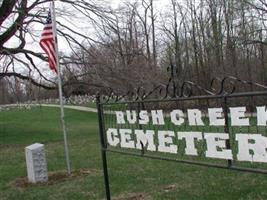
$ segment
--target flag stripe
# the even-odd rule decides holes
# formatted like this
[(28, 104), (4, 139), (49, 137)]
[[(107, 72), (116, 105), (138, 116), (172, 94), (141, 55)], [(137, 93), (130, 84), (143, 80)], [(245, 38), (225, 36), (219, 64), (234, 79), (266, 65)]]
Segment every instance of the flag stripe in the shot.
[(42, 34), (42, 37), (44, 35), (48, 35), (49, 34), (53, 36), (53, 32), (52, 34), (50, 30), (44, 30)]
[(51, 11), (49, 10), (45, 25), (42, 32), (40, 41), (39, 43), (41, 47), (47, 55), (48, 57), (48, 61), (50, 69), (55, 71), (57, 74), (57, 65), (55, 43), (54, 39), (53, 26), (51, 18)]
[(56, 63), (55, 50), (53, 43), (52, 43), (49, 41), (46, 42), (48, 49), (49, 47), (49, 51), (50, 49), (52, 59), (51, 60)]
[[(49, 62), (53, 64), (53, 66), (57, 66), (56, 65), (55, 50), (54, 52), (52, 45), (51, 46), (50, 41), (45, 41), (43, 44), (44, 47), (47, 54), (50, 59), (49, 58)], [(52, 69), (54, 68), (51, 68), (51, 65), (50, 68)]]
[(45, 35), (42, 37), (42, 41), (51, 40), (54, 38), (52, 37), (48, 35), (49, 36)]
[(53, 70), (55, 70), (53, 66), (56, 66), (56, 64), (53, 54), (50, 49), (46, 43), (47, 42), (42, 42), (44, 43), (40, 43), (40, 44), (42, 48), (48, 56), (49, 59), (48, 60), (50, 69)]

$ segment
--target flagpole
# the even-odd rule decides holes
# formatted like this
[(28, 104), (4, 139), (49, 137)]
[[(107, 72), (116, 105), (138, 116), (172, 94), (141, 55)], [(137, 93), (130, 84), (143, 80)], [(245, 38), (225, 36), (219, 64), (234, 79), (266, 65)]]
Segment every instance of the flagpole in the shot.
[(60, 101), (61, 120), (62, 130), (63, 128), (64, 144), (65, 154), (67, 169), (69, 175), (71, 172), (69, 155), (68, 142), (67, 138), (67, 134), (64, 117), (65, 117), (63, 103), (62, 87), (61, 76), (61, 72), (59, 60), (58, 49), (58, 43), (56, 39), (56, 21), (55, 8), (55, 4), (54, 0), (53, 0), (51, 6), (52, 4), (52, 15), (53, 31), (53, 35), (55, 43), (56, 59), (57, 68), (58, 80), (59, 99)]

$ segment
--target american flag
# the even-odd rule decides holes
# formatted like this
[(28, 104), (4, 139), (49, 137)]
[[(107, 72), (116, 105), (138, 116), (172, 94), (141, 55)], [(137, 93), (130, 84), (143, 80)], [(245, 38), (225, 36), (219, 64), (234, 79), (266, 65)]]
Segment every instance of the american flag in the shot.
[(56, 51), (54, 37), (53, 25), (51, 15), (51, 10), (49, 10), (45, 25), (42, 32), (40, 41), (39, 43), (41, 47), (45, 52), (48, 56), (48, 60), (50, 69), (55, 71), (57, 74), (57, 68)]

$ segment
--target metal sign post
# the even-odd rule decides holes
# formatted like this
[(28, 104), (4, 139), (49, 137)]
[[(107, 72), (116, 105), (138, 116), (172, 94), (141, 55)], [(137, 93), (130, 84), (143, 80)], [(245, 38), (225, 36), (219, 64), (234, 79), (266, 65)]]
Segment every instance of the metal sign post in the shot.
[(108, 169), (107, 165), (106, 150), (107, 146), (104, 137), (104, 130), (103, 117), (103, 113), (102, 106), (100, 103), (100, 98), (98, 95), (96, 100), (97, 106), (98, 115), (99, 125), (99, 132), (101, 148), (101, 152), (103, 165), (104, 178), (105, 184), (106, 196), (107, 200), (110, 200), (111, 198), (110, 193), (109, 182)]

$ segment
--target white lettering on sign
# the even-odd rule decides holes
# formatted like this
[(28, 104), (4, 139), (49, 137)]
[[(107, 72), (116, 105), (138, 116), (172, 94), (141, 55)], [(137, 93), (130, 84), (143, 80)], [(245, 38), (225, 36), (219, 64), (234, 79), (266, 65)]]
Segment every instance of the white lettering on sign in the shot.
[(197, 109), (189, 109), (187, 110), (188, 114), (189, 125), (192, 126), (204, 126), (204, 124), (201, 118), (202, 116), (201, 111)]
[(158, 151), (162, 152), (173, 153), (177, 153), (177, 145), (174, 145), (173, 142), (173, 138), (175, 135), (176, 134), (172, 131), (158, 131), (158, 141), (159, 139)]
[(178, 132), (178, 139), (183, 140), (181, 139), (185, 139), (186, 144), (185, 153), (185, 154), (190, 155), (198, 155), (197, 150), (195, 146), (195, 138), (196, 140), (200, 140), (204, 139), (202, 137), (202, 133), (200, 132)]
[(151, 111), (152, 117), (152, 121), (153, 125), (163, 125), (165, 124), (164, 120), (163, 111), (161, 110), (153, 110)]
[(117, 124), (125, 124), (124, 113), (121, 111), (115, 111), (117, 122)]
[(145, 125), (149, 123), (149, 119), (148, 112), (145, 110), (141, 110), (143, 111), (140, 111), (139, 115), (140, 121), (139, 119), (139, 124), (144, 124)]
[(136, 140), (136, 148), (138, 149), (142, 149), (142, 147), (141, 142), (145, 148), (146, 144), (147, 146), (147, 150), (152, 151), (156, 151), (156, 147), (154, 143), (154, 136), (155, 132), (152, 130), (148, 130), (144, 132), (144, 130), (135, 130)]
[(266, 126), (267, 124), (267, 111), (266, 106), (260, 106), (262, 107), (257, 107), (257, 125), (260, 126)]
[(184, 119), (184, 114), (182, 110), (174, 110), (170, 113), (171, 121), (172, 123), (176, 125), (181, 125), (183, 124), (185, 120)]
[[(266, 150), (267, 146), (267, 138), (263, 136), (260, 134), (249, 134), (239, 133), (241, 134), (236, 134), (236, 139), (238, 142), (238, 150), (237, 159), (241, 161), (261, 162), (267, 162), (267, 154)], [(251, 154), (251, 151), (253, 151), (253, 154)]]
[[(225, 133), (206, 133), (205, 132), (204, 137), (206, 140), (207, 146), (206, 157), (214, 158), (229, 159), (233, 160), (232, 152), (230, 149), (226, 150), (226, 140), (229, 139), (229, 135)], [(220, 150), (217, 149), (219, 148)]]
[(130, 129), (120, 129), (119, 131), (121, 139), (121, 147), (128, 148), (135, 148), (134, 141), (132, 139), (132, 130)]
[[(230, 160), (235, 159), (239, 161), (260, 162), (267, 163), (267, 138), (261, 134), (241, 133), (233, 134), (231, 143), (235, 143), (234, 145), (238, 149), (233, 151), (226, 145), (229, 140), (229, 133), (199, 132), (201, 131), (184, 131), (162, 130), (159, 127), (166, 124), (174, 130), (179, 130), (175, 128), (181, 126), (180, 130), (186, 130), (186, 127), (194, 126), (226, 126), (225, 118), (227, 114), (231, 123), (229, 126), (249, 126), (252, 122), (256, 121), (257, 126), (267, 126), (267, 110), (266, 106), (256, 106), (256, 113), (252, 113), (243, 106), (239, 107), (230, 107), (229, 110), (223, 110), (223, 108), (209, 108), (205, 111), (197, 109), (192, 109), (182, 110), (180, 109), (170, 110), (169, 113), (164, 113), (163, 110), (142, 110), (138, 111), (134, 110), (119, 111), (115, 111), (116, 121), (118, 125), (127, 125), (132, 128), (128, 129), (118, 128), (108, 128), (106, 132), (107, 141), (110, 146), (140, 150), (145, 149), (153, 152), (157, 151), (167, 153), (178, 154), (182, 152), (186, 155), (193, 156), (197, 156), (204, 151), (198, 148), (200, 145), (203, 150), (203, 145), (206, 145), (205, 150), (205, 156), (208, 158), (216, 158)], [(184, 142), (184, 146), (179, 144)], [(145, 130), (148, 128), (153, 130)], [(139, 126), (139, 129), (134, 128)]]
[[(170, 120), (174, 125), (181, 126), (187, 123), (190, 126), (203, 126), (205, 125), (203, 121), (202, 117), (205, 116), (209, 119), (209, 124), (206, 125), (215, 126), (225, 126), (225, 115), (222, 108), (208, 108), (206, 112), (207, 114), (203, 115), (202, 111), (198, 109), (187, 109), (187, 115), (182, 110), (178, 109), (173, 110), (168, 113), (170, 114), (163, 114), (163, 110), (151, 110), (150, 112), (146, 110), (142, 110), (138, 113), (135, 111), (126, 110), (125, 112), (121, 111), (115, 111), (116, 118), (117, 124), (137, 124), (145, 125), (151, 123), (154, 125), (165, 125), (165, 117), (169, 116)], [(230, 107), (229, 110), (230, 111), (229, 116), (231, 120), (231, 126), (249, 126), (250, 124), (249, 117), (246, 116), (246, 107)], [(256, 112), (257, 118), (257, 126), (267, 126), (267, 110), (266, 106), (260, 106), (256, 107), (257, 113)], [(250, 118), (254, 116), (250, 114)]]
[[(147, 131), (136, 129), (137, 130), (125, 129), (119, 129), (109, 128), (107, 131), (108, 144), (112, 146), (118, 146), (119, 143), (121, 148), (131, 148), (142, 149), (141, 142), (143, 145), (143, 147), (150, 151), (156, 151), (156, 149), (160, 152), (178, 154), (178, 146), (173, 142), (179, 140), (185, 140), (186, 145), (184, 150), (186, 155), (198, 156), (197, 149), (195, 143), (197, 141), (206, 140), (206, 149), (205, 155), (209, 158), (217, 158), (222, 159), (233, 160), (233, 153), (231, 149), (226, 149), (226, 142), (229, 138), (229, 133), (212, 133), (190, 132), (177, 132), (175, 138), (175, 132), (173, 131), (158, 130), (157, 132), (153, 130), (145, 130)], [(236, 142), (237, 140), (238, 151), (236, 156), (238, 161), (263, 162), (267, 163), (267, 137), (265, 137), (260, 134), (250, 134), (238, 133), (235, 137)], [(155, 141), (159, 141), (158, 142), (156, 147)], [(117, 136), (120, 135), (120, 138)]]
[(208, 113), (210, 124), (210, 126), (224, 126), (225, 124), (225, 119), (223, 117), (223, 109), (221, 108), (208, 108)]
[(249, 126), (249, 119), (245, 117), (246, 107), (232, 107), (230, 108), (231, 120), (231, 125), (234, 126)]
[(135, 124), (137, 119), (137, 116), (136, 111), (131, 111), (127, 110), (126, 112), (127, 120), (130, 124)]
[(118, 132), (117, 129), (113, 128), (111, 128), (107, 130), (107, 137), (108, 143), (112, 146), (117, 146), (120, 142), (119, 138), (116, 136), (118, 136)]

